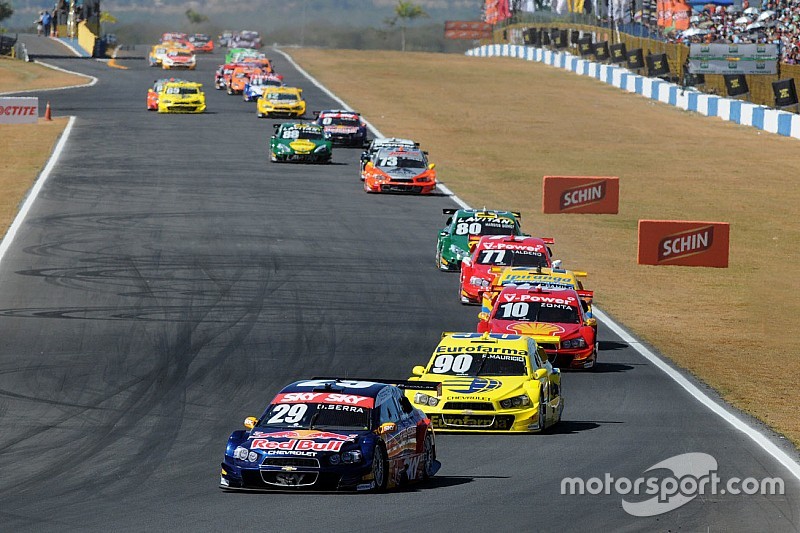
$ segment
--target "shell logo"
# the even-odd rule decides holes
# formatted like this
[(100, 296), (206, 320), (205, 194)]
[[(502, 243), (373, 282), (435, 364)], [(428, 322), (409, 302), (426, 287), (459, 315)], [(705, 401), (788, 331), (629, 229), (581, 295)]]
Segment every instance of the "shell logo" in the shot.
[(507, 328), (514, 331), (522, 335), (545, 335), (554, 336), (564, 332), (564, 328), (555, 324), (534, 322), (522, 322), (516, 323)]

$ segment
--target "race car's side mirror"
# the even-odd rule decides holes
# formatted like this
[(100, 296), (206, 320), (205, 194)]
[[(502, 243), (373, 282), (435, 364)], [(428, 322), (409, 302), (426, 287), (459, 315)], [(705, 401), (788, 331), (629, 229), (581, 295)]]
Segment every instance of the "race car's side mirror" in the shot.
[(446, 230), (440, 230), (439, 235), (439, 236), (444, 237), (448, 235), (448, 231)]
[(435, 164), (433, 163), (432, 163), (428, 165), (428, 169), (430, 170), (433, 170), (435, 168)]
[(561, 268), (562, 262), (562, 260), (558, 259), (552, 261), (552, 267), (555, 268)]
[(547, 370), (544, 368), (539, 368), (541, 369), (537, 369), (534, 373), (534, 379), (541, 379), (547, 376)]
[(421, 365), (417, 365), (412, 368), (412, 375), (417, 376), (421, 376), (423, 375), (425, 371), (425, 367)]
[(478, 333), (485, 333), (489, 331), (489, 326), (488, 321), (484, 320), (481, 320), (477, 325), (476, 329)]
[(380, 434), (385, 434), (395, 432), (397, 429), (397, 425), (392, 422), (382, 423), (379, 430)]
[(597, 324), (597, 319), (595, 318), (588, 318), (584, 321), (584, 325), (592, 327), (595, 327)]
[(255, 417), (248, 417), (243, 421), (244, 426), (248, 429), (253, 429), (256, 425), (258, 421), (259, 420)]
[(484, 322), (488, 321), (489, 317), (489, 315), (487, 312), (483, 311), (480, 311), (477, 316), (480, 321)]
[(368, 161), (365, 166), (365, 170), (374, 168), (374, 164), (372, 161)]

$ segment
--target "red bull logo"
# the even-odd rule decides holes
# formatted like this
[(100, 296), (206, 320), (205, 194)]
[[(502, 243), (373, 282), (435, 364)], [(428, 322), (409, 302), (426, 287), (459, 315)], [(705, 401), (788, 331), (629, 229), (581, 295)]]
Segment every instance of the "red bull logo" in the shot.
[(323, 452), (327, 451), (338, 452), (342, 447), (345, 441), (341, 440), (331, 440), (324, 442), (319, 442), (311, 440), (303, 440), (295, 439), (284, 441), (276, 441), (268, 439), (254, 439), (250, 446), (251, 450), (291, 450), (304, 451)]

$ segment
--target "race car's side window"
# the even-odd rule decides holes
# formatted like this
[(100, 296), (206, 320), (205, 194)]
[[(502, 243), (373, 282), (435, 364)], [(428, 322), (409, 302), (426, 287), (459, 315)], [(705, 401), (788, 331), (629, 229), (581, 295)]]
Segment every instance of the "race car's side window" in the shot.
[(538, 349), (536, 344), (534, 340), (529, 340), (528, 343), (529, 344), (528, 348), (531, 355), (531, 362), (534, 367), (533, 370), (535, 370), (544, 366), (543, 362), (539, 356)]
[(390, 396), (379, 406), (379, 423), (381, 424), (389, 422), (397, 422), (399, 419), (399, 414), (400, 410), (396, 400)]

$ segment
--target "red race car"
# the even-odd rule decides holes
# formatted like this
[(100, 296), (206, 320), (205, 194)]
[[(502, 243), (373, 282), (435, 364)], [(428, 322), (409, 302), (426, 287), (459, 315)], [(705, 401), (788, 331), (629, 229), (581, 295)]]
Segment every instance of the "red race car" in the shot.
[(480, 237), (478, 243), (471, 248), (471, 256), (464, 259), (461, 264), (461, 270), (459, 296), (462, 303), (469, 304), (478, 304), (481, 300), (481, 293), (491, 287), (495, 278), (504, 267), (518, 266), (537, 267), (552, 267), (551, 254), (548, 244), (553, 244), (553, 239), (508, 235), (488, 235)]
[(586, 316), (587, 305), (574, 289), (545, 289), (541, 287), (515, 287), (509, 286), (502, 290), (490, 311), (483, 309), (479, 316), (478, 333), (486, 332), (525, 335), (531, 336), (546, 352), (549, 360), (553, 366), (564, 368), (589, 369), (595, 367), (597, 354), (596, 319)]

